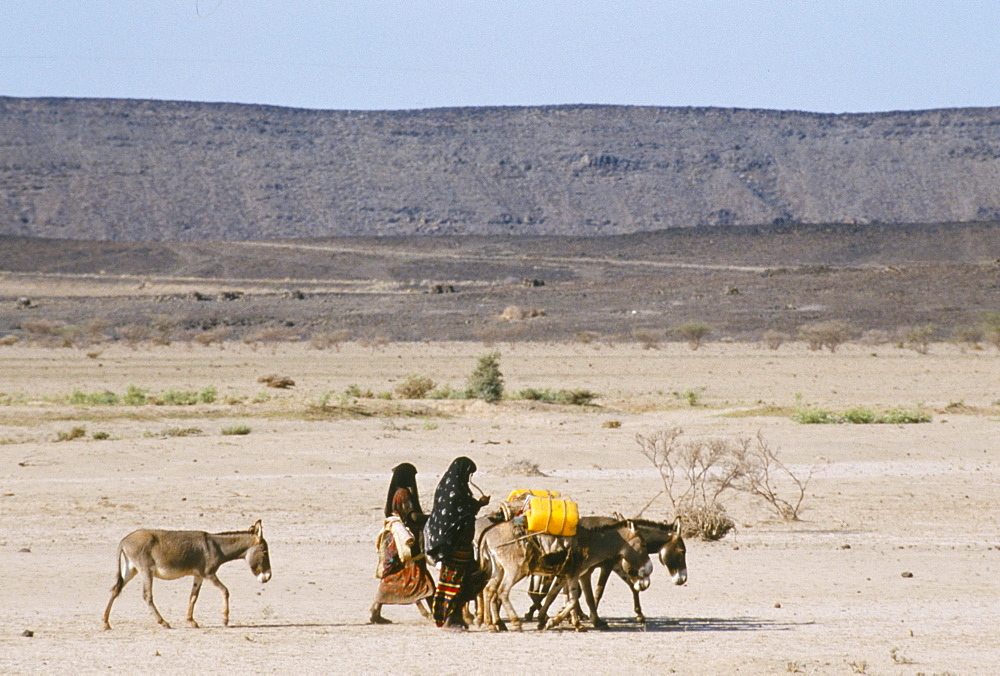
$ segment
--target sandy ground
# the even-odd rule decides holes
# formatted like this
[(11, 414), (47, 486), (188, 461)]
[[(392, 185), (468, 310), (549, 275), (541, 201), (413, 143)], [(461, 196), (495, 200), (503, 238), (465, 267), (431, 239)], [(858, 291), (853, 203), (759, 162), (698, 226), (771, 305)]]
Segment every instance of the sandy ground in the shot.
[[(641, 672), (713, 673), (997, 673), (1000, 669), (1000, 358), (995, 350), (971, 351), (936, 345), (928, 356), (889, 347), (846, 346), (833, 355), (787, 345), (774, 352), (754, 346), (711, 344), (694, 353), (682, 345), (644, 351), (635, 346), (501, 345), (501, 366), (509, 387), (586, 388), (602, 394), (597, 407), (566, 407), (524, 402), (420, 402), (395, 410), (396, 402), (363, 402), (381, 415), (342, 417), (333, 411), (348, 385), (387, 392), (411, 373), (460, 387), (486, 347), (472, 344), (390, 345), (376, 351), (352, 344), (333, 352), (290, 346), (252, 351), (245, 346), (83, 350), (0, 347), (0, 672), (286, 673)], [(480, 465), (473, 481), (496, 498), (520, 487), (555, 488), (576, 499), (583, 513), (637, 512), (661, 487), (658, 475), (638, 450), (635, 435), (680, 426), (686, 438), (762, 436), (801, 477), (813, 472), (800, 522), (776, 521), (760, 504), (738, 499), (729, 506), (739, 527), (719, 543), (688, 539), (689, 583), (675, 588), (659, 565), (643, 601), (649, 621), (644, 628), (631, 620), (631, 599), (624, 585), (612, 583), (602, 607), (612, 630), (456, 634), (433, 628), (411, 607), (386, 607), (392, 626), (365, 624), (376, 583), (374, 542), (391, 467), (404, 459), (417, 465), (424, 508), (430, 510), (435, 483), (454, 456), (469, 455)], [(197, 608), (201, 630), (184, 626), (189, 581), (156, 581), (156, 603), (175, 630), (156, 626), (134, 581), (115, 603), (111, 631), (102, 631), (101, 618), (115, 573), (117, 540), (138, 526), (223, 530), (249, 527), (259, 517), (270, 545), (274, 578), (261, 586), (241, 561), (222, 567), (220, 578), (231, 588), (231, 627), (221, 626), (219, 592), (206, 584)], [(933, 422), (907, 425), (802, 425), (762, 409), (766, 407), (925, 407)], [(217, 403), (195, 406), (72, 406), (64, 401), (74, 390), (124, 392), (130, 384), (152, 391), (218, 389)], [(293, 390), (266, 389), (256, 378), (273, 372), (296, 379)], [(537, 464), (546, 477), (510, 476), (508, 468), (522, 460)], [(661, 498), (645, 516), (667, 519), (669, 508)], [(252, 428), (246, 436), (223, 435), (220, 430), (238, 423)], [(78, 440), (54, 441), (77, 425), (87, 430)], [(195, 436), (171, 436), (170, 428), (202, 430)], [(687, 404), (686, 391), (697, 392), (697, 407)], [(526, 595), (518, 591), (513, 603), (524, 609)]]

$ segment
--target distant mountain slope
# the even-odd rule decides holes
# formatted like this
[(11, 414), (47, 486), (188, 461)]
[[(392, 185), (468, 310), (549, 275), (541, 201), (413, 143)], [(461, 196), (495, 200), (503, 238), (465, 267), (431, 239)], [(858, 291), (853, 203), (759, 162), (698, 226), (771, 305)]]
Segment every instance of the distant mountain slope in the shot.
[(244, 105), (120, 100), (0, 98), (0, 234), (99, 240), (224, 240), (419, 234), (519, 234), (604, 235), (693, 226), (786, 223), (936, 223), (1000, 219), (1000, 108), (838, 115), (748, 110), (588, 106), (441, 109), (394, 112), (315, 111)]

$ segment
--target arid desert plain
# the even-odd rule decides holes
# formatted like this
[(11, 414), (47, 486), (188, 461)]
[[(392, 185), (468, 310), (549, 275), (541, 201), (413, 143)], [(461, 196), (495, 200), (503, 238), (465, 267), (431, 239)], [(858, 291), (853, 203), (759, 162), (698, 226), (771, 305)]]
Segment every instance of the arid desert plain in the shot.
[[(790, 342), (773, 351), (757, 344), (660, 345), (507, 344), (392, 342), (317, 350), (304, 343), (253, 348), (242, 344), (128, 347), (120, 343), (90, 350), (12, 345), (0, 349), (0, 673), (675, 673), (987, 674), (1000, 672), (1000, 356), (993, 347), (976, 350), (935, 343), (926, 355), (888, 345), (843, 345), (833, 354)], [(601, 607), (611, 630), (490, 633), (480, 627), (459, 634), (433, 628), (412, 606), (385, 607), (391, 626), (368, 625), (382, 507), (392, 467), (403, 460), (416, 464), (423, 508), (430, 511), (437, 481), (454, 456), (467, 455), (479, 465), (473, 481), (497, 502), (514, 488), (551, 488), (577, 500), (582, 514), (639, 513), (664, 485), (635, 438), (675, 427), (689, 440), (762, 437), (797, 476), (810, 478), (798, 521), (781, 520), (759, 502), (738, 494), (726, 503), (737, 528), (718, 542), (687, 538), (689, 582), (676, 588), (659, 564), (642, 599), (648, 622), (636, 624), (626, 586), (613, 580)], [(201, 629), (184, 624), (190, 580), (155, 581), (155, 603), (174, 629), (159, 628), (142, 600), (139, 580), (129, 584), (114, 606), (109, 632), (100, 623), (116, 570), (115, 549), (120, 538), (140, 526), (217, 531), (248, 528), (259, 518), (270, 547), (273, 578), (262, 586), (241, 560), (222, 567), (220, 577), (231, 590), (231, 625), (222, 627), (219, 590), (205, 584), (196, 611)], [(588, 407), (538, 402), (379, 398), (415, 373), (460, 389), (481, 355), (497, 349), (508, 393), (526, 388), (585, 389), (599, 395)], [(908, 424), (801, 424), (791, 413), (808, 407), (840, 412), (859, 407), (921, 410), (931, 422)], [(212, 404), (94, 404), (94, 393), (126, 394), (130, 386), (151, 394), (213, 391)], [(661, 496), (644, 511), (645, 518), (669, 519), (671, 505)], [(295, 387), (277, 390), (258, 381), (267, 374), (291, 378)], [(512, 601), (523, 612), (527, 597), (521, 584)]]

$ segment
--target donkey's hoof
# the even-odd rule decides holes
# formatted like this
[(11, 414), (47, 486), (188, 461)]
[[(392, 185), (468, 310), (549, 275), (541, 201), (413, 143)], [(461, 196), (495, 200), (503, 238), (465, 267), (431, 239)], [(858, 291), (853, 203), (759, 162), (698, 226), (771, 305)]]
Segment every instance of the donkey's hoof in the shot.
[(190, 619), (188, 620), (187, 621), (188, 625), (193, 628), (200, 628), (200, 626), (194, 619)]
[(608, 623), (602, 619), (596, 618), (598, 619), (593, 620), (593, 625), (595, 629), (600, 630), (604, 630), (608, 629)]

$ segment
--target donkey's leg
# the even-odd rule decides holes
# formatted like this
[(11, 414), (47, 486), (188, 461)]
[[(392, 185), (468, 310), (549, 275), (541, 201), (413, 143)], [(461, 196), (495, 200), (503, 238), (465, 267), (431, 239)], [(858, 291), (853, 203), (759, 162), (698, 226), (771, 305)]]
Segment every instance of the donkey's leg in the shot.
[(192, 589), (190, 596), (186, 619), (189, 625), (195, 628), (199, 627), (198, 623), (194, 620), (193, 613), (195, 604), (197, 600), (203, 582), (203, 578), (195, 573)]
[[(505, 575), (501, 581), (499, 587), (498, 594), (500, 602), (507, 613), (510, 621), (514, 626), (515, 630), (522, 631), (522, 625), (521, 620), (510, 600), (510, 593), (513, 587), (521, 578), (518, 578), (514, 575)], [(498, 624), (501, 622), (498, 609), (497, 616)]]
[(158, 623), (165, 628), (171, 628), (169, 623), (165, 620), (154, 605), (152, 589), (153, 579), (152, 571), (147, 568), (141, 571), (143, 586), (143, 598), (146, 601)]
[[(545, 630), (551, 629), (557, 626), (572, 612), (579, 599), (578, 584), (576, 580), (572, 580), (564, 579), (556, 582), (546, 599), (546, 603), (543, 607), (542, 613), (539, 617), (540, 622), (539, 627)], [(541, 623), (549, 606), (564, 588), (568, 593), (567, 599), (563, 607), (550, 619), (543, 625)]]
[(594, 590), (595, 602), (599, 604), (604, 594), (608, 581), (613, 570), (613, 566), (608, 565), (600, 567), (600, 573), (596, 589)]
[(526, 622), (530, 622), (541, 608), (543, 602), (551, 586), (553, 578), (550, 576), (531, 575), (529, 581), (529, 588), (528, 595), (532, 602), (530, 607), (523, 617)]
[[(111, 630), (109, 619), (113, 603), (120, 594), (126, 584), (137, 575), (137, 570), (129, 564), (126, 568), (126, 574), (123, 578), (120, 568), (116, 575), (116, 579), (111, 589), (111, 596), (105, 611), (103, 618), (104, 630)], [(124, 561), (121, 563), (127, 563), (128, 561), (123, 555)], [(120, 562), (120, 567), (124, 567)]]
[(590, 620), (595, 629), (604, 629), (608, 626), (606, 622), (599, 617), (597, 609), (598, 603), (596, 596), (592, 588), (592, 583), (590, 573), (585, 573), (580, 580), (584, 597), (588, 606), (590, 616)]
[(641, 623), (645, 623), (646, 619), (644, 615), (641, 607), (640, 598), (640, 592), (632, 587), (633, 600), (634, 602), (634, 611), (636, 616), (636, 620)]
[(424, 618), (429, 620), (433, 620), (433, 614), (424, 599), (421, 599), (416, 602), (417, 609)]
[(228, 627), (229, 621), (229, 590), (218, 578), (216, 574), (207, 575), (206, 578), (219, 588), (223, 596), (223, 611), (222, 615), (223, 619), (223, 625)]
[(555, 626), (548, 618), (548, 612), (555, 599), (566, 587), (566, 579), (555, 575), (539, 611), (537, 627), (540, 631)]

